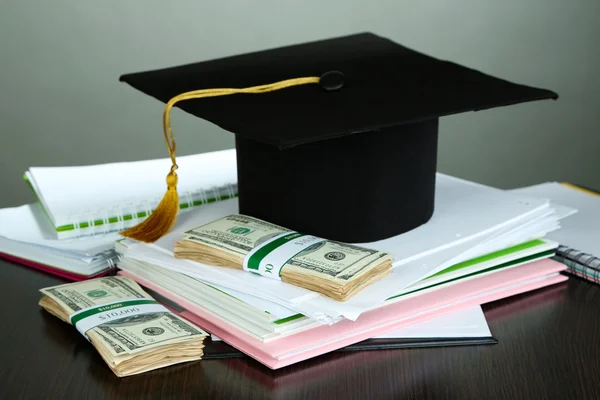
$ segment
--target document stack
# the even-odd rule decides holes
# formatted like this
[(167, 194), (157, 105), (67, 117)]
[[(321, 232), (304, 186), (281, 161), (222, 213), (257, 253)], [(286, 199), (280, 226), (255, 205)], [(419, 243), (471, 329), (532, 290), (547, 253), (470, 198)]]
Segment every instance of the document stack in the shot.
[(569, 273), (600, 285), (600, 194), (593, 190), (580, 186), (564, 182), (547, 182), (541, 184), (510, 190), (510, 192), (517, 195), (544, 198), (577, 210), (577, 214), (565, 221), (560, 230), (551, 233), (547, 236), (560, 244), (555, 259), (567, 265)]
[(376, 242), (356, 244), (394, 254), (392, 273), (370, 285), (346, 301), (337, 301), (313, 291), (237, 269), (214, 266), (173, 257), (175, 244), (187, 231), (220, 218), (238, 213), (238, 200), (234, 198), (204, 206), (181, 215), (171, 232), (156, 242), (150, 244), (128, 239), (118, 241), (115, 247), (120, 255), (119, 274), (129, 277), (176, 304), (179, 314), (270, 368), (276, 369), (432, 318), (564, 281), (566, 277), (559, 273), (567, 267), (550, 259), (555, 253), (559, 243), (546, 239), (546, 235), (560, 228), (559, 221), (575, 211), (541, 199), (520, 196), (437, 173), (435, 214), (429, 222), (409, 232)]

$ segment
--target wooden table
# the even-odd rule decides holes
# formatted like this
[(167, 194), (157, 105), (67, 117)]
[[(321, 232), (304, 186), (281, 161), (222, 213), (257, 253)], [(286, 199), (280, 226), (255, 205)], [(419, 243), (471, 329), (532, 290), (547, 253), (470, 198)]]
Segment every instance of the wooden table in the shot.
[(558, 285), (484, 306), (493, 335), (499, 340), (499, 345), (359, 352), (329, 354), (274, 372), (251, 359), (207, 360), (167, 368), (128, 378), (116, 378), (91, 345), (73, 328), (49, 315), (38, 306), (39, 288), (60, 284), (66, 281), (0, 260), (0, 297), (2, 308), (0, 323), (1, 352), (0, 365), (0, 399), (157, 399), (161, 398), (252, 399), (419, 399), (600, 399), (600, 287), (574, 277)]

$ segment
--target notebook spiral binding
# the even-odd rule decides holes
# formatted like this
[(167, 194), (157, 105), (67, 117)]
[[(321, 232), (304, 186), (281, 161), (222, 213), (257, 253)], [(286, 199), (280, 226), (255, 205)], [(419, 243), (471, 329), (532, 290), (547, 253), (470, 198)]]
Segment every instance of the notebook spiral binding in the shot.
[[(89, 209), (81, 213), (74, 213), (69, 215), (70, 224), (59, 228), (61, 232), (69, 232), (68, 236), (74, 238), (88, 236), (101, 235), (123, 230), (136, 225), (151, 215), (162, 198), (156, 198), (151, 200), (144, 200), (137, 203), (125, 202), (118, 206), (109, 207), (93, 210)], [(185, 211), (214, 202), (221, 201), (237, 197), (238, 193), (237, 183), (233, 183), (195, 191), (187, 191), (179, 193), (180, 211)]]
[(600, 258), (591, 255), (566, 246), (560, 246), (558, 247), (556, 255), (554, 259), (566, 265), (569, 269), (569, 273), (583, 278), (595, 283), (600, 284)]

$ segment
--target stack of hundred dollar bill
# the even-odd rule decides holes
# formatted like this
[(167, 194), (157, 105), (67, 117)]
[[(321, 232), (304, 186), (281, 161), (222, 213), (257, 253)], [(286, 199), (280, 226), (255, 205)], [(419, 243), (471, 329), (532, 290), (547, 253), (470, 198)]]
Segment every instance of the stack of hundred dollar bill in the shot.
[(346, 301), (364, 288), (390, 274), (392, 265), (392, 254), (354, 245), (332, 241), (298, 233), (277, 225), (252, 217), (237, 214), (224, 217), (187, 231), (182, 239), (175, 243), (174, 254), (176, 258), (186, 259), (212, 265), (242, 269), (289, 283), (293, 285), (314, 291), (339, 301)]
[(124, 277), (104, 277), (86, 281), (40, 289), (43, 296), (39, 303), (45, 310), (65, 322), (72, 324), (91, 342), (114, 373), (120, 377), (138, 374), (170, 365), (202, 359), (204, 343), (207, 333), (175, 315), (154, 300), (131, 279)]

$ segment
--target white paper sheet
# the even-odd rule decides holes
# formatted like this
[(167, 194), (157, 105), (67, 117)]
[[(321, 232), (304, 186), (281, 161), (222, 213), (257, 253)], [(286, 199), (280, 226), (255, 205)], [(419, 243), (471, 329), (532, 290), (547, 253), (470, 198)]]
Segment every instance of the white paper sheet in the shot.
[(39, 247), (39, 251), (59, 254), (66, 257), (76, 258), (85, 262), (90, 262), (100, 253), (112, 249), (114, 241), (121, 238), (117, 233), (77, 239), (61, 240), (57, 239), (53, 228), (40, 205), (36, 203), (12, 208), (0, 209), (0, 236), (8, 240)]
[(108, 269), (112, 268), (117, 261), (115, 253), (107, 253), (105, 256), (92, 258), (90, 261), (68, 256), (59, 252), (52, 252), (35, 245), (29, 245), (21, 242), (8, 240), (4, 237), (0, 237), (0, 252), (11, 256), (30, 261), (35, 263), (85, 276), (94, 275)]
[(561, 229), (548, 235), (549, 238), (560, 243), (560, 244), (600, 258), (600, 197), (590, 194), (568, 187), (557, 182), (548, 182), (537, 185), (510, 190), (508, 192), (515, 195), (549, 199), (554, 203), (569, 207), (577, 210), (578, 212), (561, 223)]
[[(391, 339), (414, 338), (462, 338), (491, 337), (492, 335), (484, 314), (480, 306), (478, 306), (449, 313), (430, 320), (415, 324), (373, 337), (375, 339)], [(211, 334), (212, 341), (220, 341), (221, 339), (216, 336)]]

